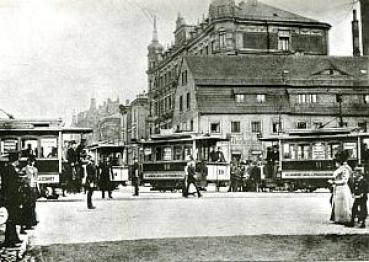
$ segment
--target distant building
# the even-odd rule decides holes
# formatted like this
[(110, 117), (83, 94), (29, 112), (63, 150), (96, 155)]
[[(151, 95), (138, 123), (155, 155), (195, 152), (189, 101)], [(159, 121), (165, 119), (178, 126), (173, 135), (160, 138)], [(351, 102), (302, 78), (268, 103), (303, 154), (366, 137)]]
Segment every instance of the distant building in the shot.
[(92, 98), (90, 102), (90, 106), (88, 110), (79, 113), (73, 117), (73, 121), (72, 126), (81, 127), (88, 127), (94, 129), (92, 141), (88, 142), (105, 142), (114, 143), (122, 139), (121, 134), (121, 116), (119, 113), (119, 107), (120, 103), (118, 98), (114, 101), (109, 98), (102, 105), (98, 106), (96, 104), (96, 99)]

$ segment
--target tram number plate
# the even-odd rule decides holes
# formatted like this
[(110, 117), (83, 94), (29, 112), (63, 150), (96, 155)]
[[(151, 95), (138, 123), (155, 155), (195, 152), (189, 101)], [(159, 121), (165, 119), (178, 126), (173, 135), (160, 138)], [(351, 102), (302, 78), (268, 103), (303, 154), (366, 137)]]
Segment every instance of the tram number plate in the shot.
[(38, 183), (41, 184), (60, 183), (59, 182), (59, 175), (39, 175), (38, 178)]

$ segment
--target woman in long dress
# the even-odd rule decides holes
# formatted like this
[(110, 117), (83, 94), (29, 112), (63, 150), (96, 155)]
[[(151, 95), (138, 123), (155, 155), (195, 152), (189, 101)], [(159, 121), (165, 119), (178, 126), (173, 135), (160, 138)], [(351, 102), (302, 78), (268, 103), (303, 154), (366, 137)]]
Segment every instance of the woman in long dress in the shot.
[(333, 194), (333, 200), (332, 211), (334, 215), (334, 222), (338, 224), (349, 224), (351, 220), (352, 196), (351, 191), (348, 184), (350, 178), (352, 174), (352, 170), (350, 166), (345, 162), (339, 162), (338, 160), (337, 164), (338, 168), (334, 173)]

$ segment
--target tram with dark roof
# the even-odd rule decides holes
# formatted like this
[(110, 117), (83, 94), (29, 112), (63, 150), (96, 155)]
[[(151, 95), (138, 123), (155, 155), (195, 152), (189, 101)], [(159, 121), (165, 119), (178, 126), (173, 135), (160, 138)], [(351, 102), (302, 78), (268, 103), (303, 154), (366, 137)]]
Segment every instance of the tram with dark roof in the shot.
[(361, 131), (348, 128), (326, 128), (324, 129), (302, 129), (290, 130), (288, 134), (283, 134), (278, 136), (259, 139), (265, 143), (271, 143), (279, 148), (279, 161), (273, 164), (277, 165), (277, 172), (267, 173), (265, 179), (266, 187), (273, 188), (280, 187), (291, 191), (300, 189), (301, 190), (313, 191), (319, 188), (330, 188), (329, 180), (333, 179), (333, 173), (336, 168), (335, 159), (338, 152), (347, 151), (349, 158), (347, 162), (353, 168), (358, 165), (368, 166), (369, 155), (367, 148), (369, 141), (369, 134)]
[(168, 191), (175, 191), (182, 188), (185, 175), (185, 168), (191, 155), (196, 161), (196, 171), (200, 187), (206, 187), (208, 183), (215, 183), (218, 187), (227, 184), (230, 179), (230, 175), (229, 164), (220, 162), (210, 162), (210, 156), (211, 148), (220, 147), (225, 154), (225, 158), (228, 159), (229, 145), (229, 138), (223, 138), (209, 135), (188, 133), (175, 133), (166, 135), (153, 135), (150, 140), (141, 142), (142, 154), (142, 175), (143, 183), (150, 184), (152, 190)]
[(7, 153), (11, 151), (19, 151), (20, 160), (20, 165), (25, 167), (27, 160), (31, 153), (36, 160), (38, 172), (38, 183), (40, 187), (42, 195), (47, 196), (56, 195), (55, 188), (61, 188), (61, 179), (64, 169), (64, 165), (66, 161), (65, 157), (64, 144), (79, 137), (82, 141), (82, 137), (92, 132), (91, 128), (69, 128), (63, 127), (60, 120), (18, 120), (10, 119), (10, 120), (0, 120), (0, 165), (3, 165), (7, 159)]

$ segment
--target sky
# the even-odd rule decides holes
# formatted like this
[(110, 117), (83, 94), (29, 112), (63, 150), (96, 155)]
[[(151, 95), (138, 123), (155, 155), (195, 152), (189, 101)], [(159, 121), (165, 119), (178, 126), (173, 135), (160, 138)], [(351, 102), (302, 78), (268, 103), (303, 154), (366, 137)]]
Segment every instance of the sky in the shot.
[[(147, 88), (147, 47), (152, 38), (153, 16), (156, 15), (160, 42), (165, 47), (174, 40), (175, 21), (180, 11), (188, 24), (195, 24), (208, 12), (209, 0), (34, 0), (0, 0), (0, 108), (12, 114), (17, 118), (55, 118), (62, 117), (67, 122), (74, 113), (87, 110), (91, 98), (96, 98), (99, 105), (109, 97), (114, 100), (119, 97), (121, 102), (131, 99)], [(352, 55), (351, 21), (353, 7), (358, 7), (358, 3), (351, 0), (263, 0), (262, 2), (305, 16), (332, 24), (330, 38), (330, 55)], [(0, 113), (0, 118), (6, 117)]]

